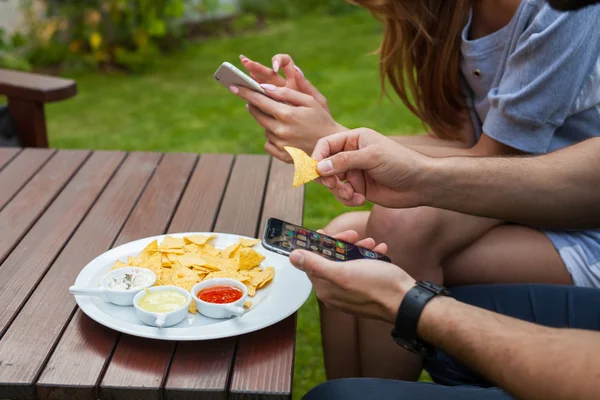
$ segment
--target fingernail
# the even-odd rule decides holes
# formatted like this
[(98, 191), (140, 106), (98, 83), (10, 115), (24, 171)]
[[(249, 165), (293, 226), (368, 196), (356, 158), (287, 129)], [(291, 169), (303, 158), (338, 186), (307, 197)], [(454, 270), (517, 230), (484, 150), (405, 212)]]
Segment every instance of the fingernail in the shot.
[(239, 88), (236, 88), (238, 87), (231, 85), (233, 86), (229, 86), (230, 91), (235, 94), (238, 94), (239, 90)]
[(290, 262), (294, 265), (300, 269), (302, 269), (304, 265), (304, 255), (302, 251), (296, 250), (291, 253), (290, 258)]
[(249, 104), (246, 104), (245, 106), (246, 110), (249, 110)]
[(334, 169), (333, 168), (332, 161), (330, 160), (323, 160), (319, 162), (317, 166), (318, 171), (322, 174), (325, 174), (329, 172)]
[(339, 193), (340, 197), (346, 200), (348, 199), (348, 194), (347, 190), (342, 188), (342, 189), (339, 190)]
[(299, 72), (302, 77), (304, 77), (304, 73), (303, 72), (298, 66), (294, 65), (294, 68)]
[(276, 88), (276, 86), (275, 85), (263, 83), (263, 84), (259, 85), (266, 90), (270, 91), (274, 91)]
[(273, 63), (273, 70), (276, 72), (278, 72), (280, 65), (279, 61), (277, 60), (276, 59)]
[(242, 62), (246, 60), (249, 60), (247, 57), (241, 54), (240, 53), (239, 57)]

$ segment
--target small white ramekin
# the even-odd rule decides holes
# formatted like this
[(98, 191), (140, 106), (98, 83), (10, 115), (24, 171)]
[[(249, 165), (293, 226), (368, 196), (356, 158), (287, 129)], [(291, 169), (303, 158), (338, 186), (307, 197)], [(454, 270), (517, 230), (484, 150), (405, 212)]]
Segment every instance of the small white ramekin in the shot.
[[(136, 295), (141, 291), (152, 286), (156, 283), (157, 278), (154, 272), (146, 268), (132, 267), (127, 267), (114, 270), (108, 272), (101, 278), (100, 287), (92, 288), (71, 286), (68, 291), (74, 295), (102, 297), (106, 301), (121, 306), (132, 306)], [(107, 286), (112, 278), (125, 274), (134, 272), (144, 274), (147, 278), (147, 283), (142, 287), (130, 290), (111, 289)]]
[[(215, 278), (203, 281), (193, 286), (191, 292), (194, 301), (199, 312), (209, 318), (222, 319), (233, 317), (241, 317), (246, 311), (243, 306), (248, 294), (247, 288), (242, 282), (228, 278)], [(211, 303), (200, 300), (197, 296), (199, 291), (212, 286), (231, 286), (240, 289), (242, 292), (242, 297), (234, 302), (222, 304)]]
[(141, 309), (138, 304), (142, 298), (147, 294), (146, 290), (139, 292), (134, 298), (133, 302), (138, 318), (147, 325), (154, 326), (161, 328), (176, 325), (185, 319), (187, 315), (189, 306), (191, 304), (192, 298), (189, 292), (177, 286), (157, 286), (147, 289), (149, 293), (164, 291), (175, 291), (183, 295), (186, 299), (186, 303), (179, 308), (170, 312), (162, 313), (151, 312)]

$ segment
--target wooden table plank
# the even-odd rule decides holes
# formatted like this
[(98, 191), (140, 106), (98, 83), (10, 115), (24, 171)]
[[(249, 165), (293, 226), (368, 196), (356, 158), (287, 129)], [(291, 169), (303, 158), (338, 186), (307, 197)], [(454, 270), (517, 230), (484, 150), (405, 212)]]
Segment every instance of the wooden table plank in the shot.
[[(249, 399), (248, 393), (254, 394), (257, 398), (280, 399), (291, 399), (292, 388), (296, 325), (296, 314), (283, 321), (270, 327), (242, 336), (238, 339), (238, 343), (232, 377), (230, 399)], [(304, 186), (292, 189), (293, 166), (277, 160), (273, 160), (270, 173), (261, 220), (261, 235), (264, 228), (265, 221), (270, 217), (276, 217), (297, 224), (302, 225)]]
[(119, 336), (118, 332), (99, 324), (84, 314), (78, 309), (67, 327), (44, 369), (36, 385), (36, 398), (47, 400), (88, 400), (97, 399), (97, 379), (102, 373), (106, 363), (115, 347)]
[[(227, 389), (234, 352), (235, 344), (235, 338), (227, 338), (223, 340), (195, 342), (182, 342), (177, 345), (165, 387), (165, 399), (227, 399)], [(269, 159), (264, 156), (240, 155), (236, 159), (227, 187), (215, 226), (214, 232), (224, 232), (250, 236), (255, 236), (258, 225), (258, 220), (263, 199), (265, 183), (268, 175)]]
[(199, 342), (182, 342), (178, 343), (172, 362), (165, 388), (164, 398), (170, 400), (223, 400), (228, 398), (228, 385), (230, 378), (230, 372), (234, 356), (235, 338), (224, 338), (215, 340)]
[(218, 211), (231, 170), (233, 159), (233, 155), (202, 154), (200, 159), (175, 215), (169, 229), (169, 233), (197, 231), (211, 231)]
[[(93, 258), (110, 248), (136, 203), (160, 158), (159, 153), (133, 153), (126, 159), (58, 257), (0, 341), (0, 353), (3, 362), (0, 368), (0, 397), (33, 397), (35, 388), (34, 382), (66, 325), (73, 314), (75, 303), (68, 289), (83, 266)], [(14, 291), (6, 290), (1, 292), (14, 295)], [(35, 332), (43, 332), (43, 334), (32, 334)]]
[(4, 147), (0, 147), (0, 171), (2, 170), (4, 166), (10, 162), (21, 150), (20, 148)]
[(3, 169), (0, 172), (0, 211), (8, 202), (21, 188), (56, 151), (52, 149), (35, 149), (29, 148), (24, 150)]
[(46, 163), (42, 168), (6, 206), (0, 213), (0, 265), (8, 254), (58, 194), (83, 163), (90, 153), (89, 151), (67, 151), (59, 152)]
[(102, 190), (124, 157), (123, 153), (97, 153), (92, 156), (71, 181), (0, 267), (0, 300), (4, 306), (0, 311), (0, 336), (1, 338), (8, 325), (35, 286), (37, 282), (54, 260)]
[(278, 323), (267, 328), (244, 335), (239, 338), (233, 370), (229, 399), (250, 399), (291, 400), (292, 390), (296, 327), (296, 312), (293, 315)]
[[(75, 317), (69, 324), (41, 375), (37, 384), (37, 393), (39, 398), (48, 399), (98, 399), (97, 387), (118, 340), (119, 333), (104, 327), (84, 315), (81, 310), (77, 310)], [(197, 159), (197, 155), (187, 154), (166, 154), (163, 158), (118, 237), (115, 246), (140, 238), (164, 233), (169, 223)], [(86, 368), (79, 368), (83, 363)]]
[[(159, 399), (175, 346), (175, 342), (171, 342), (151, 340), (145, 340), (124, 334), (119, 342), (100, 386), (100, 399)], [(202, 155), (189, 182), (172, 222), (167, 232), (204, 231), (211, 231), (219, 207), (231, 168), (233, 157), (226, 155)], [(150, 355), (146, 349), (153, 349)]]
[(215, 226), (215, 232), (224, 232), (255, 237), (263, 199), (268, 172), (270, 158), (259, 155), (241, 155), (237, 157), (221, 208), (229, 211), (221, 216)]

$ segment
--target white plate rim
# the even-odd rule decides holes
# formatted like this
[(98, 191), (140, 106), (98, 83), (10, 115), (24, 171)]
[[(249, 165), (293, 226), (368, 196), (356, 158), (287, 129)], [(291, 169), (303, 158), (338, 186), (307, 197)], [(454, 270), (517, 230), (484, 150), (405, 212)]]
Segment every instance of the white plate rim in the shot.
[[(286, 293), (291, 293), (291, 299), (284, 311), (277, 306), (271, 295), (267, 296), (257, 308), (265, 308), (259, 313), (248, 312), (241, 318), (234, 318), (210, 325), (206, 325), (199, 327), (178, 327), (161, 329), (154, 327), (133, 324), (111, 316), (98, 308), (91, 297), (78, 295), (74, 297), (79, 308), (90, 318), (102, 325), (119, 332), (139, 337), (162, 340), (189, 341), (209, 340), (236, 336), (256, 331), (280, 322), (294, 313), (306, 302), (312, 290), (312, 285), (305, 273), (294, 268), (289, 262), (288, 257), (269, 251), (263, 247), (261, 242), (253, 248), (268, 256), (279, 260), (276, 269), (276, 278), (284, 273), (277, 274), (277, 269), (291, 268), (285, 273), (295, 277), (293, 284), (294, 289)], [(152, 236), (125, 243), (109, 250), (93, 259), (80, 271), (75, 282), (77, 286), (88, 286), (92, 277), (108, 265), (112, 265), (126, 249), (136, 247), (141, 251), (145, 246), (154, 240), (160, 241), (167, 236), (179, 237), (195, 235), (216, 235), (222, 238), (238, 240), (236, 238), (254, 239), (246, 236), (226, 233), (210, 232), (185, 232)]]

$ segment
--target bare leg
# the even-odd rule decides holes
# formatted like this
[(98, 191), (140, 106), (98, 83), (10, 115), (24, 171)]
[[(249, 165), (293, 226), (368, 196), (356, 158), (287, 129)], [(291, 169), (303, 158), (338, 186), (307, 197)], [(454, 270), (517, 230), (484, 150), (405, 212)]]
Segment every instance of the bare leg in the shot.
[[(328, 380), (349, 377), (361, 377), (357, 332), (356, 317), (352, 315), (333, 309), (327, 308), (319, 301), (322, 340), (326, 374)], [(350, 229), (357, 230), (360, 239), (365, 237), (366, 228), (369, 212), (353, 212), (344, 214), (331, 221), (324, 230), (329, 236)]]
[[(438, 283), (444, 282), (441, 261), (448, 256), (471, 244), (486, 232), (502, 222), (495, 220), (475, 217), (454, 212), (425, 207), (403, 210), (393, 210), (375, 206), (367, 225), (367, 235), (379, 242), (387, 242), (389, 246), (388, 254), (394, 263), (403, 268), (417, 280), (431, 280)], [(361, 368), (362, 376), (407, 380), (416, 380), (422, 369), (422, 362), (421, 358), (401, 348), (390, 340), (391, 325), (378, 321), (361, 318), (357, 318)]]
[(488, 283), (524, 283), (573, 284), (572, 279), (565, 266), (560, 256), (549, 239), (542, 232), (529, 227), (514, 225), (506, 225), (495, 228), (487, 233), (469, 247), (451, 257), (444, 262), (444, 280), (446, 285), (451, 286)]

